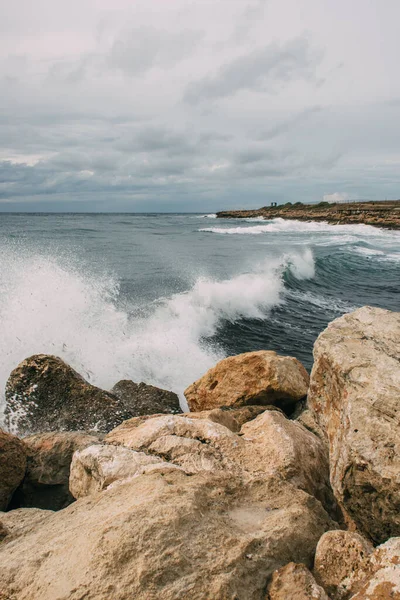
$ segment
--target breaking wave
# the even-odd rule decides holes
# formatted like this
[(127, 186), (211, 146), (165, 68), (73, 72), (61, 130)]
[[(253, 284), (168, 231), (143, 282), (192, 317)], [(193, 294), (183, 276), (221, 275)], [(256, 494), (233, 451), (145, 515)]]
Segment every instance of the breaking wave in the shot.
[[(181, 395), (186, 386), (197, 378), (224, 356), (222, 349), (209, 341), (224, 321), (235, 321), (242, 318), (266, 319), (270, 309), (283, 301), (284, 275), (288, 271), (299, 280), (314, 277), (314, 259), (310, 250), (282, 255), (279, 260), (262, 263), (251, 272), (239, 274), (229, 279), (219, 280), (203, 277), (198, 279), (189, 291), (160, 299), (152, 305), (145, 316), (133, 305), (127, 309), (120, 300), (119, 284), (113, 277), (91, 274), (86, 265), (62, 258), (27, 251), (20, 247), (4, 245), (1, 249), (2, 267), (0, 275), (0, 383), (2, 394), (10, 372), (25, 358), (36, 353), (54, 354), (62, 358), (93, 384), (109, 390), (119, 379), (126, 378), (149, 383), (173, 390)], [(0, 400), (0, 414), (4, 403), (3, 395)]]

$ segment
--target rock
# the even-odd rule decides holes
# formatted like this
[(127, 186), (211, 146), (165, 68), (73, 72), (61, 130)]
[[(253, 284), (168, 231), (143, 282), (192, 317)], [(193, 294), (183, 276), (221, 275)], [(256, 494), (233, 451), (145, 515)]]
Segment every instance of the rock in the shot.
[(119, 398), (86, 382), (79, 374), (59, 358), (48, 355), (34, 355), (22, 362), (11, 374), (6, 385), (6, 405), (5, 414), (7, 427), (21, 435), (58, 430), (85, 430), (108, 431), (126, 419), (135, 415), (132, 411), (127, 410)]
[(24, 438), (24, 442), (27, 449), (27, 467), (24, 479), (14, 495), (12, 504), (13, 508), (26, 507), (35, 507), (43, 509), (60, 510), (75, 500), (69, 490), (70, 466), (74, 452), (100, 442), (98, 436), (77, 432), (49, 432), (41, 434), (37, 434)]
[(370, 555), (369, 562), (363, 573), (358, 574), (360, 581), (357, 592), (351, 598), (355, 600), (400, 600), (400, 538), (392, 538), (375, 549), (374, 553)]
[(355, 591), (360, 579), (364, 578), (363, 572), (368, 566), (370, 556), (374, 549), (371, 543), (356, 533), (345, 531), (336, 530), (326, 532), (319, 541), (317, 546), (314, 563), (314, 575), (317, 581), (326, 591), (332, 600), (347, 600)]
[(121, 400), (126, 408), (136, 416), (154, 414), (158, 413), (173, 414), (182, 413), (180, 406), (178, 396), (174, 392), (165, 390), (142, 382), (138, 384), (130, 380), (121, 380), (112, 388), (111, 392)]
[(281, 481), (255, 481), (245, 484), (229, 474), (204, 473), (188, 476), (179, 470), (164, 474), (156, 473), (141, 475), (115, 487), (80, 499), (65, 509), (54, 514), (37, 528), (13, 541), (0, 545), (0, 589), (18, 600), (39, 600), (69, 599), (101, 600), (152, 599), (175, 600), (189, 598), (195, 600), (212, 599), (264, 600), (267, 582), (274, 570), (293, 560), (310, 566), (318, 539), (332, 524), (319, 502), (305, 493)]
[(274, 572), (271, 583), (269, 587), (269, 595), (268, 600), (329, 600), (329, 599), (323, 588), (318, 585), (311, 573), (304, 564), (296, 564), (292, 562)]
[(289, 420), (279, 411), (264, 411), (251, 421), (243, 424), (239, 436), (222, 424), (198, 417), (192, 418), (190, 413), (186, 416), (159, 416), (147, 419), (130, 419), (108, 434), (104, 441), (111, 444), (119, 444), (136, 451), (149, 453), (182, 468), (189, 474), (205, 471), (214, 472), (223, 471), (233, 474), (240, 474), (247, 479), (273, 476), (288, 481), (318, 498), (330, 514), (337, 518), (337, 508), (329, 483), (328, 458), (324, 444), (313, 434), (297, 423)]
[(303, 425), (307, 429), (309, 430), (322, 440), (326, 445), (328, 450), (327, 441), (323, 431), (319, 425), (314, 412), (309, 409), (304, 409), (296, 419), (296, 421)]
[(105, 489), (116, 481), (122, 481), (147, 471), (146, 466), (158, 467), (158, 472), (166, 472), (179, 467), (165, 462), (159, 458), (147, 455), (142, 452), (136, 452), (120, 446), (102, 445), (93, 445), (75, 453), (72, 460), (69, 484), (71, 493), (76, 499)]
[(193, 418), (207, 419), (225, 426), (233, 432), (239, 432), (243, 424), (254, 419), (260, 414), (266, 410), (281, 410), (273, 406), (245, 406), (238, 408), (229, 408), (225, 407), (213, 409), (207, 411), (184, 413), (182, 416)]
[(50, 510), (45, 510), (34, 508), (22, 508), (9, 511), (5, 513), (0, 513), (0, 521), (8, 530), (10, 538), (14, 539), (15, 538), (25, 534), (41, 525), (47, 518), (54, 514), (54, 512)]
[(314, 366), (312, 371), (308, 402), (329, 442), (331, 482), (336, 497), (360, 532), (377, 543), (383, 542), (390, 537), (400, 535), (400, 440), (399, 431), (400, 409), (400, 314), (376, 308), (363, 307), (332, 322), (325, 331), (320, 334), (314, 346)]
[[(2, 542), (10, 533), (10, 531), (1, 520), (1, 518), (0, 519), (0, 542)], [(1, 514), (0, 516), (1, 517)]]
[(296, 403), (306, 395), (309, 382), (309, 377), (303, 365), (296, 358), (280, 356), (272, 351), (259, 351), (246, 353), (230, 357), (221, 361), (201, 378), (187, 388), (184, 393), (191, 411), (198, 411), (207, 410), (223, 406), (236, 407), (247, 405), (276, 405), (287, 411), (291, 410)]
[(16, 437), (10, 434), (0, 430), (0, 510), (5, 510), (10, 502), (13, 493), (20, 483), (25, 475), (26, 463), (26, 452), (24, 444)]

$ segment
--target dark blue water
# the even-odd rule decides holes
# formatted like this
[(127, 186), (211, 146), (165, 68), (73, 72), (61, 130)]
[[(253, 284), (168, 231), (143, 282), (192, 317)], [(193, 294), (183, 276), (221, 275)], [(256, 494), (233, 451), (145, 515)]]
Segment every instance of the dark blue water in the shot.
[(270, 222), (215, 219), (198, 215), (118, 214), (1, 214), (0, 219), (1, 274), (0, 279), (0, 384), (2, 389), (10, 371), (25, 357), (38, 352), (52, 353), (61, 356), (92, 382), (108, 388), (124, 376), (181, 391), (223, 356), (257, 349), (271, 349), (298, 357), (308, 369), (312, 365), (312, 343), (329, 321), (356, 307), (367, 304), (395, 310), (400, 309), (400, 234), (360, 225), (344, 226), (276, 220)]

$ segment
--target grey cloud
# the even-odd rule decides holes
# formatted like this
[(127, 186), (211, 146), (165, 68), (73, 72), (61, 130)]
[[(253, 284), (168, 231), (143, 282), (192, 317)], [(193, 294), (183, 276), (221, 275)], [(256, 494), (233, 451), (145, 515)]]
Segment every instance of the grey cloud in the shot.
[(277, 85), (294, 80), (303, 79), (318, 82), (315, 71), (322, 55), (312, 47), (306, 38), (298, 38), (279, 45), (274, 43), (241, 56), (222, 66), (215, 74), (189, 84), (184, 95), (184, 100), (191, 104), (195, 104), (203, 100), (223, 98), (234, 94), (241, 90), (250, 90), (270, 92), (274, 92)]
[(256, 135), (256, 139), (263, 140), (263, 141), (272, 139), (280, 135), (289, 131), (298, 125), (303, 123), (311, 117), (316, 114), (322, 112), (322, 107), (318, 106), (315, 106), (304, 109), (303, 111), (299, 112), (292, 116), (287, 119), (275, 124), (269, 128), (262, 131)]
[(244, 41), (250, 33), (254, 25), (263, 17), (267, 1), (268, 0), (257, 0), (249, 4), (245, 9), (240, 17), (239, 23), (237, 25), (232, 36), (232, 41), (237, 42)]
[(169, 67), (187, 58), (192, 52), (200, 41), (203, 34), (198, 31), (184, 31), (173, 33), (148, 27), (125, 30), (114, 41), (105, 58), (106, 64), (111, 68), (119, 70), (128, 75), (139, 75), (153, 67)]

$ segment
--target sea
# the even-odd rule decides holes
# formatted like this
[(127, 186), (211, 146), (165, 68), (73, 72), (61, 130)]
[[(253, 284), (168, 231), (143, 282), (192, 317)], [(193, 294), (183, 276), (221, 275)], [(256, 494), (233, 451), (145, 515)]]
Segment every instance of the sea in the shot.
[(0, 424), (4, 401), (4, 387), (10, 373), (23, 359), (37, 353), (49, 353), (62, 358), (94, 385), (109, 389), (122, 378), (145, 382), (177, 392), (185, 409), (184, 389), (222, 358), (239, 353), (264, 349), (296, 357), (311, 370), (313, 342), (330, 321), (365, 304), (400, 311), (400, 232), (380, 229), (365, 225), (336, 225), (275, 219), (218, 219), (212, 214), (22, 214), (1, 213), (0, 218)]

